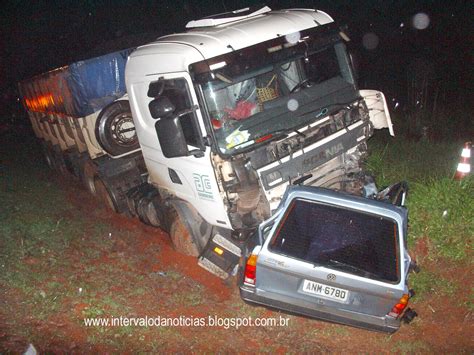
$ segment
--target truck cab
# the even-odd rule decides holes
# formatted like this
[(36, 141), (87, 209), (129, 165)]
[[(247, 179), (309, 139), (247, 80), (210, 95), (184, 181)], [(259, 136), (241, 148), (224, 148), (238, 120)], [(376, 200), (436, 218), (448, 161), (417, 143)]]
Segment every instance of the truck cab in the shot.
[(183, 252), (200, 257), (200, 265), (223, 277), (232, 271), (240, 256), (241, 242), (275, 211), (289, 185), (321, 186), (358, 195), (369, 195), (371, 182), (364, 172), (360, 164), (366, 152), (366, 142), (375, 129), (387, 128), (394, 134), (383, 93), (372, 90), (359, 90), (345, 43), (348, 38), (327, 14), (321, 11), (300, 9), (276, 11), (264, 7), (243, 9), (187, 23), (187, 32), (165, 36), (132, 52), (126, 66), (126, 85), (136, 131), (148, 173), (148, 183), (158, 190), (161, 199), (174, 213), (171, 219), (171, 239)]

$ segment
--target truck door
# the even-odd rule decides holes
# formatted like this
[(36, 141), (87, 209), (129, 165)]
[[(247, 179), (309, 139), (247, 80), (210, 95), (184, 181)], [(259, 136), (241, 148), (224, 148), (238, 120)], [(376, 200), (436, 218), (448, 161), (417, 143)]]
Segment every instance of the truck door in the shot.
[[(208, 222), (214, 225), (218, 223), (224, 226), (230, 226), (228, 219), (218, 187), (210, 157), (210, 148), (203, 145), (203, 138), (206, 134), (200, 110), (197, 106), (197, 100), (189, 74), (185, 72), (178, 72), (146, 76), (144, 81), (131, 84), (132, 91), (131, 95), (135, 124), (142, 151), (149, 174), (149, 181), (153, 184), (190, 203), (201, 215)], [(164, 153), (166, 149), (165, 144), (179, 144), (177, 140), (184, 137), (160, 137), (158, 121), (165, 119), (161, 117), (152, 117), (149, 106), (152, 101), (159, 97), (166, 97), (173, 111), (170, 116), (176, 115), (188, 110), (189, 112), (179, 117), (179, 121), (189, 152), (199, 150), (201, 154), (173, 157), (166, 157)]]

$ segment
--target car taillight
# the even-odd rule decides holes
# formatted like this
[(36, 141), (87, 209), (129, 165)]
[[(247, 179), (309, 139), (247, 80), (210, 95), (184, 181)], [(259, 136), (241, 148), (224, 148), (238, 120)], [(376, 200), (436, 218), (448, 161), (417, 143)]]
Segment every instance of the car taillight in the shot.
[(388, 315), (392, 317), (397, 318), (401, 315), (408, 304), (409, 296), (408, 294), (404, 294), (399, 300), (398, 302), (392, 309), (388, 314)]
[(244, 284), (247, 285), (251, 286), (255, 286), (256, 282), (256, 275), (257, 255), (255, 254), (251, 254), (247, 260), (246, 267), (245, 265), (244, 280)]

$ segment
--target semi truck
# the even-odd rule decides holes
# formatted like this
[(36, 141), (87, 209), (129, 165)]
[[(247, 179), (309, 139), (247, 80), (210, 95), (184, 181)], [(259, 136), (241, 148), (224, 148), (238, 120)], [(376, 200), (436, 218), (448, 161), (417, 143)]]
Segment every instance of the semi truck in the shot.
[(36, 136), (40, 139), (47, 164), (65, 175), (77, 177), (113, 211), (138, 218), (143, 222), (167, 231), (176, 250), (196, 257), (200, 266), (223, 278), (235, 273), (246, 241), (277, 209), (289, 185), (318, 186), (367, 197), (377, 192), (372, 179), (365, 172), (362, 164), (367, 151), (367, 141), (376, 129), (387, 128), (393, 136), (392, 124), (383, 92), (359, 89), (347, 43), (350, 39), (328, 14), (314, 9), (296, 9), (273, 11), (265, 6), (238, 10), (188, 22), (185, 32), (163, 36), (149, 44), (70, 64), (19, 83), (21, 96)]

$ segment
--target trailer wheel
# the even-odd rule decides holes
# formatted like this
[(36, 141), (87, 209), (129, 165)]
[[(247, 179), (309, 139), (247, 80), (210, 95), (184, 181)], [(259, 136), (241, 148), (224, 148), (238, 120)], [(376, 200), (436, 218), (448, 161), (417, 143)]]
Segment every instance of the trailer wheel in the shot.
[(173, 211), (172, 213), (171, 220), (170, 236), (174, 247), (176, 251), (186, 255), (198, 257), (200, 253), (198, 247), (194, 241), (190, 231), (188, 229), (182, 219), (177, 212)]
[(139, 148), (139, 144), (134, 125), (129, 102), (122, 99), (111, 104), (102, 110), (97, 119), (95, 133), (98, 141), (102, 148), (108, 153), (114, 156), (117, 156)]
[(107, 208), (113, 212), (118, 213), (117, 207), (115, 205), (106, 186), (100, 177), (96, 177), (94, 182), (95, 184), (95, 189), (97, 193), (97, 195), (105, 204)]
[(97, 194), (95, 182), (97, 172), (96, 168), (91, 162), (87, 161), (84, 165), (83, 172), (83, 181), (86, 188), (91, 194), (95, 195)]
[(69, 176), (69, 172), (67, 168), (64, 159), (64, 155), (63, 157), (62, 152), (55, 152), (55, 158), (54, 156), (55, 164), (55, 165), (57, 169), (62, 175), (67, 177)]
[(49, 168), (53, 170), (55, 169), (53, 157), (51, 154), (50, 150), (46, 147), (44, 149), (44, 157), (47, 164)]

